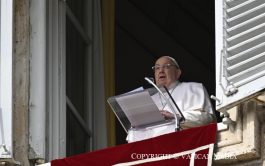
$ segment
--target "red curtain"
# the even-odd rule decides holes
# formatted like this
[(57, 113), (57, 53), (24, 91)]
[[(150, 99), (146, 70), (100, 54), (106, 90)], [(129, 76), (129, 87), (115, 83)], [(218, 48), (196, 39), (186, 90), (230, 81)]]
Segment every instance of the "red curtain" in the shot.
[[(215, 124), (211, 124), (205, 126), (197, 127), (172, 133), (141, 141), (117, 146), (104, 149), (96, 151), (56, 160), (51, 161), (51, 166), (78, 166), (99, 165), (106, 166), (124, 163), (128, 165), (142, 165), (146, 166), (153, 165), (157, 166), (164, 165), (179, 165), (183, 166), (188, 165), (193, 162), (195, 166), (207, 166), (207, 164), (211, 163), (211, 158), (213, 154), (213, 145), (216, 141), (217, 125)], [(194, 160), (192, 162), (191, 160), (193, 152), (196, 155), (193, 155)]]

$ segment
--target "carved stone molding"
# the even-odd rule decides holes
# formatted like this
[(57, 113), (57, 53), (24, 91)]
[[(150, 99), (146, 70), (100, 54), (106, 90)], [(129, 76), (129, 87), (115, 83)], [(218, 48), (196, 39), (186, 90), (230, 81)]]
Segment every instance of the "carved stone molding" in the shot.
[(237, 107), (235, 107), (227, 111), (230, 115), (231, 120), (235, 123), (228, 125), (227, 129), (220, 131), (218, 131), (217, 138), (217, 146), (218, 148), (227, 147), (227, 146), (237, 144), (242, 142), (243, 133), (242, 126), (242, 110), (241, 110)]
[(261, 138), (262, 136), (260, 126), (260, 122), (257, 115), (257, 101), (249, 101), (241, 105), (228, 110), (230, 116), (234, 123), (229, 125), (228, 129), (220, 131), (218, 131), (217, 142), (215, 157), (214, 161), (215, 165), (221, 165), (227, 163), (236, 163), (256, 159), (261, 156), (260, 148), (261, 144)]

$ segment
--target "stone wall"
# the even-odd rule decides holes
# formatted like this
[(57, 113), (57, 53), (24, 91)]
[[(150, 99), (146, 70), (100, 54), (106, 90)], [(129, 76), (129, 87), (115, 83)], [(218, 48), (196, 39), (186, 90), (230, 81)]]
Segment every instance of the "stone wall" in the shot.
[(19, 162), (22, 165), (26, 166), (30, 165), (28, 158), (28, 113), (29, 79), (29, 31), (30, 27), (29, 22), (29, 0), (14, 0), (14, 27), (13, 31), (14, 35), (13, 43), (14, 47), (13, 58), (13, 115), (13, 154), (14, 160)]
[(214, 165), (219, 166), (217, 165), (242, 166), (265, 166), (265, 122), (265, 95), (261, 95), (256, 98), (242, 104), (227, 111), (230, 115), (230, 117), (233, 122), (222, 129), (219, 128), (215, 150), (215, 154)]

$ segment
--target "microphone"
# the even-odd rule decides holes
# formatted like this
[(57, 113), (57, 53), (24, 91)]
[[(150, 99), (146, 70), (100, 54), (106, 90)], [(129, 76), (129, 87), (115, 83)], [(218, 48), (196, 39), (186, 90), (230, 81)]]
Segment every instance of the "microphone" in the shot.
[(148, 79), (154, 83), (154, 78), (152, 77), (148, 77)]
[(179, 131), (180, 130), (179, 119), (178, 120), (177, 114), (174, 108), (170, 102), (169, 100), (164, 94), (157, 86), (152, 80), (154, 80), (152, 77), (151, 79), (147, 77), (143, 78), (154, 87), (161, 95), (164, 99), (169, 105), (172, 110), (173, 110), (173, 114), (175, 119), (175, 131)]
[(185, 117), (184, 116), (180, 110), (174, 99), (168, 90), (166, 86), (163, 86), (170, 98), (174, 104), (181, 116), (182, 117), (178, 120), (183, 121), (185, 121)]

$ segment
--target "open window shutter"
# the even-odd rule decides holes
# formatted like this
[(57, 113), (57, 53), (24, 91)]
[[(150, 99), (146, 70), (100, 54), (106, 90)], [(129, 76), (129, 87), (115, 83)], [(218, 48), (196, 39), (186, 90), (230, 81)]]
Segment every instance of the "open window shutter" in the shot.
[(216, 12), (216, 85), (217, 109), (226, 109), (235, 105), (238, 103), (256, 95), (265, 88), (265, 0), (216, 0), (215, 8)]
[(12, 158), (12, 22), (13, 4), (13, 0), (0, 0), (0, 30), (0, 86), (0, 158)]

